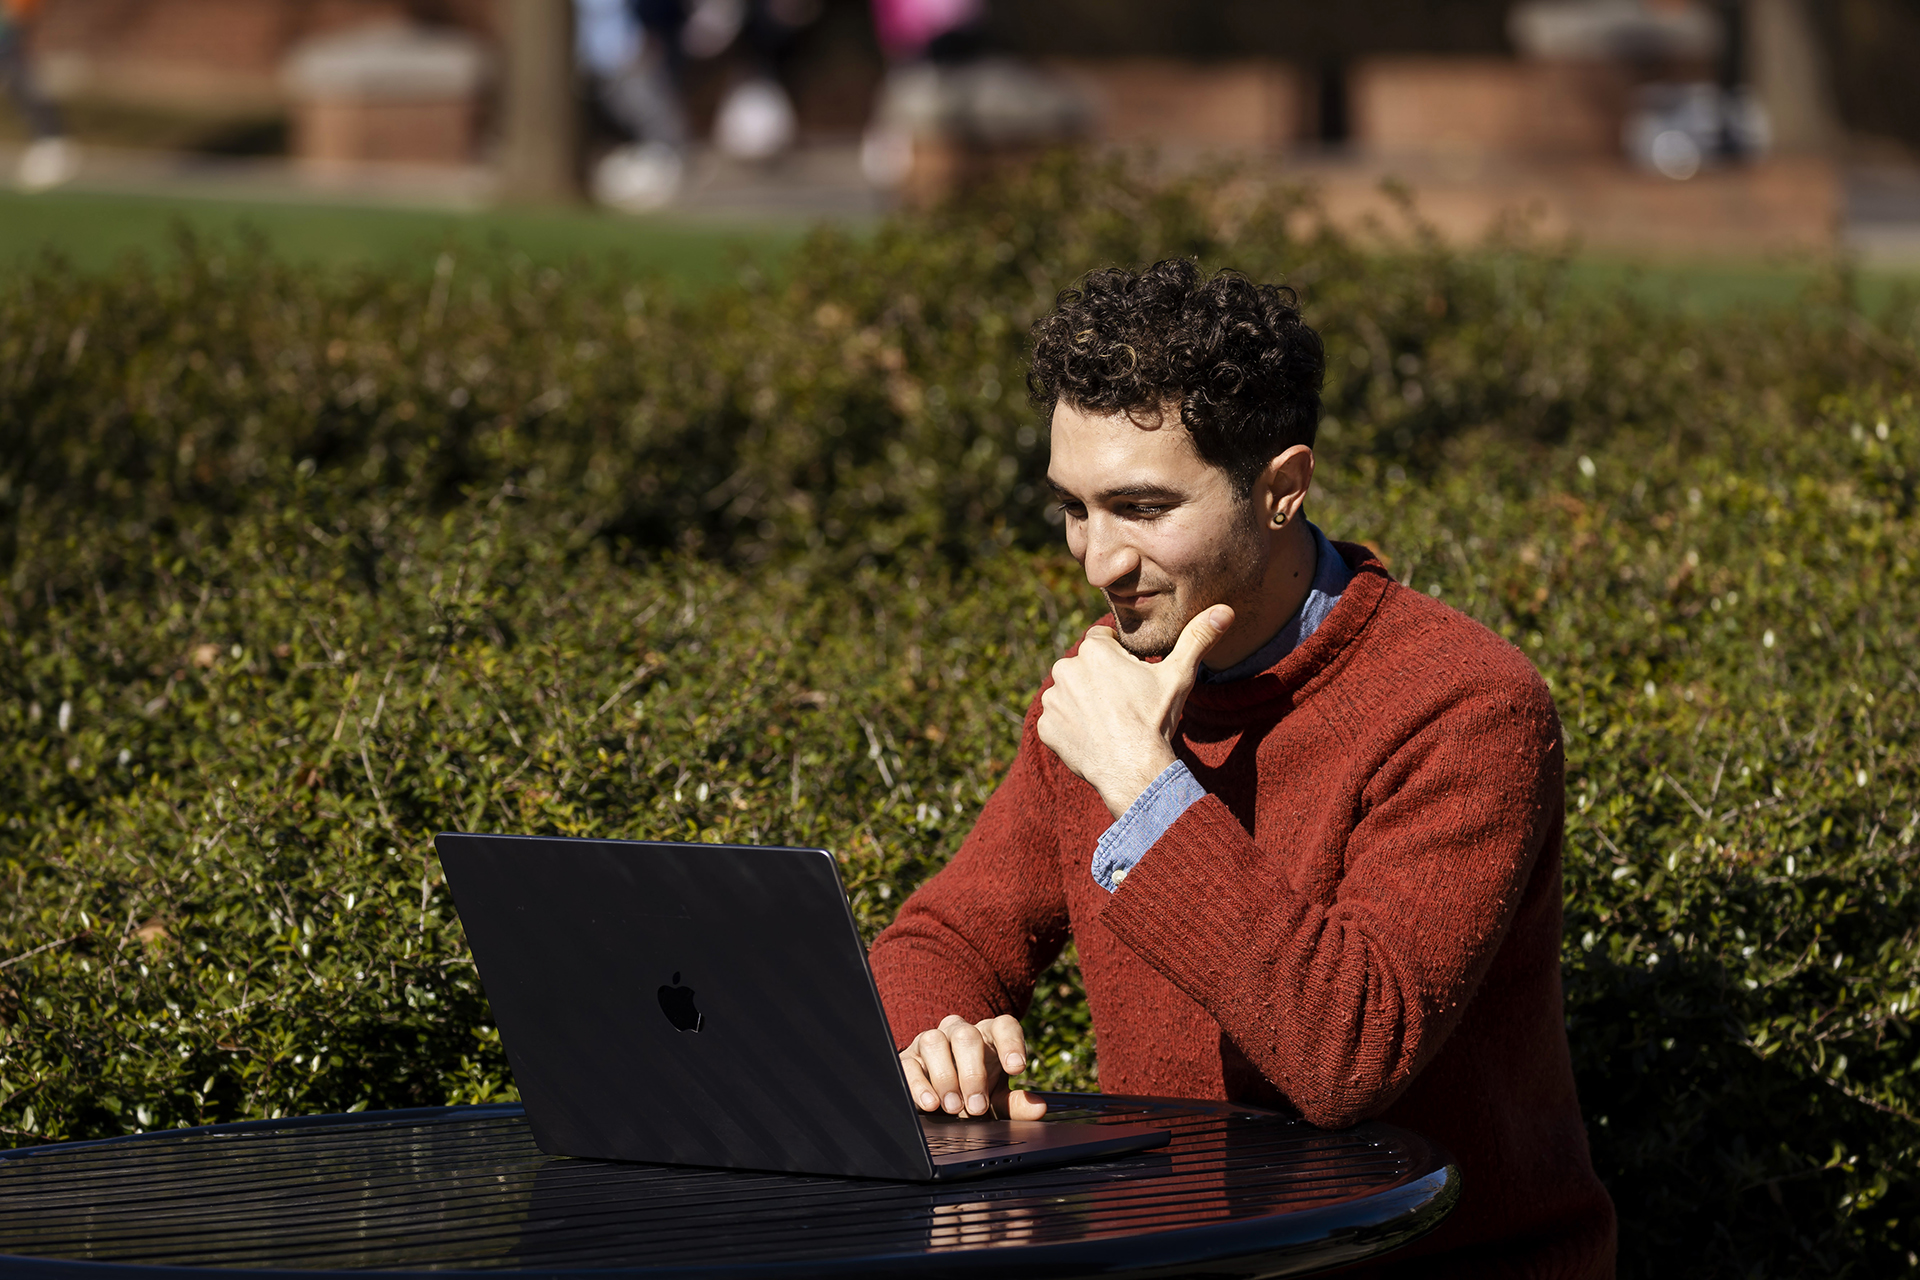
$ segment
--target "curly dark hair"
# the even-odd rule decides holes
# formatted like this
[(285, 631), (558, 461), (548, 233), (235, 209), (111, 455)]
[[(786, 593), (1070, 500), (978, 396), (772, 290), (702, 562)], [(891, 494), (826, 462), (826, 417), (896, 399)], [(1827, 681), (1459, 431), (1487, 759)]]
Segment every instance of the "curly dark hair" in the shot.
[(1054, 310), (1033, 324), (1027, 386), (1032, 404), (1048, 415), (1060, 400), (1085, 411), (1108, 412), (1157, 408), (1177, 401), (1182, 421), (1202, 459), (1224, 470), (1242, 499), (1272, 458), (1295, 444), (1313, 445), (1319, 417), (1325, 353), (1319, 336), (1302, 322), (1295, 293), (1285, 286), (1257, 285), (1236, 271), (1223, 270), (1207, 278), (1192, 261), (1173, 258), (1137, 273), (1119, 268), (1094, 271), (1058, 296)]

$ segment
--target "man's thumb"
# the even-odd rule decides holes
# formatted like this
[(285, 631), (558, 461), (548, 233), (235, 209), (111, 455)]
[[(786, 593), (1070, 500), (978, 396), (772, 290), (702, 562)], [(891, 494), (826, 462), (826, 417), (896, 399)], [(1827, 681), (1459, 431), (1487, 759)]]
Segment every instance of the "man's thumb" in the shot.
[(1195, 678), (1200, 661), (1217, 640), (1233, 625), (1234, 613), (1231, 607), (1224, 605), (1215, 605), (1196, 615), (1186, 626), (1167, 660), (1187, 681)]

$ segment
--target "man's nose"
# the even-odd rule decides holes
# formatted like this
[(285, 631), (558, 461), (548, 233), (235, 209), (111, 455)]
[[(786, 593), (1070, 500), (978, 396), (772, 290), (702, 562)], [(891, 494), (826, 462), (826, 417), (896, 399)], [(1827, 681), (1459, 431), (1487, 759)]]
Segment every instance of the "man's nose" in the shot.
[(1139, 566), (1139, 555), (1116, 521), (1095, 515), (1088, 520), (1086, 530), (1086, 553), (1083, 558), (1083, 567), (1089, 583), (1097, 589), (1104, 590), (1136, 571)]

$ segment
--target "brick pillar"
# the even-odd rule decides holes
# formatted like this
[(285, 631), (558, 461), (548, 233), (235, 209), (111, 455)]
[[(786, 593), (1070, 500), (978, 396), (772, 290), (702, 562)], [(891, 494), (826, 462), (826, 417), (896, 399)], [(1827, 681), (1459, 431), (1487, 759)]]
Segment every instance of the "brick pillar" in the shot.
[(502, 194), (506, 200), (523, 203), (561, 203), (576, 201), (580, 195), (577, 163), (579, 103), (575, 89), (571, 0), (497, 0), (504, 73), (502, 108)]

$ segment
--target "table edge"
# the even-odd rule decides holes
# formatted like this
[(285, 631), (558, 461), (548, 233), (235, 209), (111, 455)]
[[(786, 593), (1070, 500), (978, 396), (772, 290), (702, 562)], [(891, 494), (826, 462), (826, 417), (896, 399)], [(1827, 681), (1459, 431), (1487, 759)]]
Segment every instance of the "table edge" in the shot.
[[(1378, 1121), (1365, 1121), (1354, 1129), (1383, 1129), (1410, 1140), (1426, 1157), (1404, 1181), (1368, 1197), (1364, 1204), (1380, 1209), (1382, 1198), (1395, 1202), (1393, 1213), (1355, 1215), (1353, 1201), (1273, 1217), (1240, 1219), (1124, 1238), (1125, 1260), (1115, 1257), (1116, 1238), (1028, 1246), (1001, 1245), (942, 1254), (892, 1254), (865, 1258), (762, 1263), (743, 1266), (552, 1268), (379, 1269), (355, 1272), (388, 1280), (449, 1280), (453, 1277), (508, 1276), (568, 1280), (584, 1276), (657, 1280), (713, 1280), (726, 1275), (768, 1280), (821, 1280), (841, 1276), (871, 1279), (907, 1275), (923, 1280), (979, 1276), (984, 1263), (1005, 1280), (1054, 1280), (1122, 1274), (1140, 1280), (1188, 1274), (1203, 1265), (1210, 1277), (1278, 1277), (1328, 1269), (1383, 1255), (1427, 1234), (1450, 1214), (1463, 1192), (1460, 1168), (1444, 1150), (1418, 1134)], [(31, 1157), (166, 1138), (350, 1125), (403, 1125), (457, 1116), (510, 1118), (525, 1114), (520, 1103), (494, 1103), (314, 1115), (170, 1129), (0, 1151), (0, 1163), (23, 1162)], [(89, 1261), (0, 1254), (0, 1273), (10, 1280), (133, 1280), (328, 1280), (347, 1273), (331, 1270), (258, 1267), (204, 1267)], [(1214, 1100), (1047, 1091), (1050, 1100), (1100, 1099), (1250, 1116), (1289, 1117), (1287, 1112)], [(1328, 1239), (1339, 1235), (1346, 1240), (1329, 1251)]]

